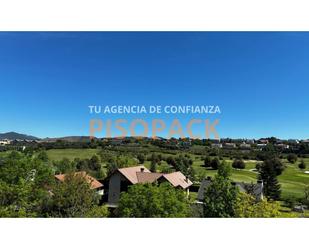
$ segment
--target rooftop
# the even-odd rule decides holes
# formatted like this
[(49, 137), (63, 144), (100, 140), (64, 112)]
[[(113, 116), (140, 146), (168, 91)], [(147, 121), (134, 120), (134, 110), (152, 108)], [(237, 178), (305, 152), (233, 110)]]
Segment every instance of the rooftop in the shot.
[[(89, 175), (84, 171), (82, 171), (74, 173), (74, 176), (77, 176), (84, 177), (89, 184), (91, 185), (91, 189), (95, 189), (103, 187), (103, 184), (101, 183), (93, 177)], [(63, 182), (64, 182), (65, 178), (67, 174), (57, 174), (59, 175), (55, 175), (55, 178), (60, 181)]]
[(119, 172), (125, 177), (133, 184), (142, 183), (152, 183), (160, 179), (164, 179), (169, 182), (169, 183), (175, 187), (180, 187), (184, 189), (185, 189), (192, 185), (193, 183), (188, 179), (180, 172), (166, 173), (168, 174), (160, 173), (153, 173), (151, 172), (146, 168), (142, 165), (140, 166), (139, 166), (123, 168), (118, 169)]

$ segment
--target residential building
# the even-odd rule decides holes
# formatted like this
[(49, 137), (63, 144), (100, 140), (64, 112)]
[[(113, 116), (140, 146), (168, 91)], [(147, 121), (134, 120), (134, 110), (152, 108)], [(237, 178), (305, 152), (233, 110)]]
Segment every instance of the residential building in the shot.
[(224, 146), (220, 143), (212, 143), (211, 146), (213, 148), (221, 148)]
[(297, 139), (288, 139), (288, 143), (293, 144), (299, 144), (299, 140)]
[[(90, 184), (90, 188), (96, 190), (97, 194), (101, 195), (101, 197), (104, 193), (104, 188), (103, 184), (93, 177), (89, 175), (84, 171), (82, 171), (74, 173), (74, 176), (82, 177)], [(65, 174), (59, 174), (54, 177), (60, 182), (64, 182), (67, 175)]]
[(246, 139), (246, 143), (249, 144), (255, 144), (255, 140), (253, 139)]
[(259, 139), (258, 142), (258, 144), (267, 144), (270, 142), (266, 139)]
[(279, 143), (281, 144), (277, 144), (274, 146), (280, 149), (289, 149), (290, 146), (287, 144)]
[(109, 206), (117, 206), (120, 197), (120, 193), (128, 190), (128, 186), (140, 183), (152, 183), (157, 182), (159, 183), (166, 182), (170, 183), (173, 187), (181, 189), (187, 191), (187, 194), (189, 194), (189, 188), (193, 183), (180, 172), (175, 172), (166, 174), (162, 173), (152, 173), (142, 165), (140, 166), (130, 167), (117, 169), (109, 178), (108, 195), (108, 202)]
[(234, 143), (225, 143), (224, 146), (224, 148), (232, 149), (236, 148), (236, 144)]
[(11, 142), (11, 141), (7, 139), (3, 139), (1, 140), (0, 141), (0, 145), (5, 146), (5, 145), (9, 145)]
[(240, 147), (239, 145), (240, 149), (244, 149), (242, 150), (247, 149), (251, 149), (251, 144), (243, 143), (241, 145), (240, 143)]
[(267, 144), (265, 144), (261, 143), (263, 144), (258, 144), (256, 145), (258, 149), (259, 148), (263, 148), (267, 146)]

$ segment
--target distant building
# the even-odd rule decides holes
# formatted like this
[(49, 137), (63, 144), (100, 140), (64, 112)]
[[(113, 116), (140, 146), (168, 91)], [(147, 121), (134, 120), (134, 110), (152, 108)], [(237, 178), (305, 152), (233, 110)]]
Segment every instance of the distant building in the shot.
[(288, 143), (293, 144), (299, 144), (299, 140), (297, 139), (288, 139)]
[(111, 140), (111, 145), (116, 145), (114, 146), (118, 145), (122, 145), (124, 142), (124, 140), (119, 138), (115, 138)]
[(220, 143), (212, 143), (211, 146), (213, 148), (221, 148), (224, 146)]
[(251, 149), (251, 144), (243, 143), (242, 144), (241, 143), (239, 147), (241, 148), (239, 149)]
[(266, 139), (259, 139), (258, 142), (258, 144), (267, 144), (270, 142)]
[(288, 144), (284, 144), (280, 143), (281, 144), (277, 144), (274, 146), (280, 149), (289, 149), (290, 146)]
[(255, 140), (253, 139), (246, 139), (245, 143), (246, 142), (248, 144), (255, 144)]
[(225, 143), (224, 145), (224, 149), (225, 148), (233, 149), (236, 148), (236, 144), (234, 143)]
[(11, 144), (11, 140), (6, 139), (2, 139), (1, 141), (0, 139), (0, 145), (2, 145), (2, 146)]
[(267, 144), (257, 144), (257, 148), (263, 148), (267, 146)]
[(160, 183), (165, 182), (169, 182), (173, 187), (185, 190), (187, 191), (187, 194), (189, 194), (189, 188), (193, 183), (180, 172), (175, 172), (166, 174), (162, 173), (153, 173), (143, 166), (138, 166), (134, 167), (122, 168), (116, 170), (109, 178), (108, 197), (108, 203), (110, 207), (117, 206), (120, 196), (121, 192), (127, 191), (129, 186), (140, 183), (152, 183), (156, 182)]

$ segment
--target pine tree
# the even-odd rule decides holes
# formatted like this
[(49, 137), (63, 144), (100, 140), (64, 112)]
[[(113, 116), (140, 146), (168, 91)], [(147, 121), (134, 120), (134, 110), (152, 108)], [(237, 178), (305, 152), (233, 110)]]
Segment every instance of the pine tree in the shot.
[(204, 160), (204, 167), (211, 167), (211, 159), (208, 155)]
[(150, 170), (152, 172), (156, 172), (156, 167), (157, 169), (156, 165), (156, 161), (154, 160), (151, 161)]
[(264, 186), (264, 193), (266, 197), (273, 200), (277, 200), (280, 199), (281, 190), (280, 189), (281, 187), (278, 181), (277, 177), (277, 173), (274, 165), (272, 160), (265, 160), (259, 169), (259, 180), (263, 180)]

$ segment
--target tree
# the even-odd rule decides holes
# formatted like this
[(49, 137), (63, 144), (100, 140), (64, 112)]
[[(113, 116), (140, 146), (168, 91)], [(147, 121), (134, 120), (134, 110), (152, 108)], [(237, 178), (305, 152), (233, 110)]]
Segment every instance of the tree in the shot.
[(301, 161), (298, 166), (299, 168), (299, 169), (303, 170), (306, 169), (306, 165), (304, 161), (305, 160), (301, 160)]
[(309, 205), (309, 185), (306, 185), (304, 191), (304, 197), (303, 202), (305, 205)]
[(260, 166), (263, 167), (264, 165), (268, 165), (273, 168), (277, 176), (281, 175), (285, 168), (285, 167), (279, 158), (270, 158), (272, 159), (268, 159), (263, 162)]
[(76, 168), (76, 170), (81, 171), (87, 171), (89, 168), (89, 161), (90, 160), (86, 159), (75, 158), (73, 164), (74, 166), (71, 168)]
[(211, 165), (212, 168), (216, 170), (216, 168), (217, 170), (220, 164), (220, 162), (218, 158), (216, 157), (217, 158), (213, 158), (210, 165)]
[(95, 206), (92, 208), (87, 212), (86, 211), (85, 217), (88, 218), (104, 218), (109, 217), (110, 212), (109, 211), (107, 206), (105, 205), (101, 206)]
[(294, 164), (297, 160), (298, 159), (296, 155), (294, 154), (290, 154), (287, 156), (287, 160), (291, 163)]
[(235, 213), (235, 209), (237, 204), (237, 200), (239, 191), (237, 187), (229, 180), (230, 170), (229, 166), (224, 163), (219, 165), (219, 169), (214, 179), (211, 183), (206, 189), (204, 195), (205, 196), (204, 201), (204, 217), (234, 217)]
[(211, 159), (208, 155), (204, 160), (204, 165), (202, 166), (207, 167), (211, 167)]
[(120, 201), (119, 202), (118, 213), (120, 217), (127, 217), (146, 218), (151, 217), (155, 218), (164, 217), (186, 217), (189, 215), (190, 209), (189, 203), (185, 196), (185, 193), (182, 191), (174, 188), (167, 183), (163, 183), (159, 185), (151, 184), (139, 184), (133, 185), (129, 187), (128, 192), (121, 193)]
[(153, 153), (152, 153), (149, 159), (151, 161), (155, 161), (157, 164), (160, 160), (160, 158), (157, 154)]
[(107, 169), (105, 167), (101, 166), (101, 167), (96, 174), (96, 177), (99, 179), (105, 179), (107, 176)]
[(42, 162), (47, 162), (49, 159), (47, 154), (46, 151), (41, 151), (38, 155), (37, 157), (38, 159), (44, 161)]
[(245, 164), (243, 160), (239, 159), (235, 159), (232, 164), (232, 167), (236, 169), (245, 169)]
[(100, 170), (101, 169), (101, 165), (99, 157), (97, 155), (93, 155), (89, 161), (88, 166), (89, 164), (89, 169), (96, 171)]
[(35, 193), (32, 192), (34, 183), (21, 179), (15, 184), (10, 184), (0, 181), (0, 217), (36, 217), (37, 213), (38, 199), (33, 197)]
[(280, 210), (279, 212), (280, 204), (277, 202), (269, 202), (265, 197), (262, 201), (256, 202), (255, 198), (251, 195), (244, 193), (240, 193), (238, 197), (238, 199), (235, 211), (235, 217), (244, 218), (272, 218), (279, 217), (280, 215)]
[(175, 165), (173, 166), (177, 171), (181, 171), (184, 175), (189, 176), (190, 172), (190, 169), (193, 163), (192, 159), (187, 155), (186, 156), (182, 155), (180, 155), (175, 158)]
[(278, 168), (276, 171), (276, 166), (273, 162), (273, 160), (265, 160), (259, 168), (259, 174), (258, 178), (263, 181), (264, 185), (264, 193), (266, 197), (272, 200), (278, 200), (280, 197), (281, 192), (280, 188), (281, 188), (279, 183), (277, 179), (278, 172)]
[[(53, 162), (54, 166), (55, 166), (56, 170), (57, 173), (61, 173), (63, 174), (69, 172), (71, 172), (75, 170), (75, 166), (68, 158), (64, 158), (60, 161)], [(88, 165), (87, 166), (88, 168)]]
[(46, 188), (53, 180), (53, 175), (52, 168), (36, 157), (35, 158), (29, 157), (17, 152), (13, 152), (0, 162), (1, 167), (0, 174), (0, 209), (1, 217), (34, 217), (42, 215), (42, 208), (44, 205), (44, 198), (48, 197), (48, 192)]
[(50, 205), (49, 210), (50, 215), (54, 217), (85, 217), (88, 212), (98, 204), (99, 197), (94, 190), (90, 188), (90, 184), (86, 181), (85, 177), (81, 175), (77, 175), (73, 173), (70, 173), (66, 175), (64, 182), (57, 182), (52, 190), (53, 195), (52, 196)]
[(118, 169), (119, 165), (118, 167), (116, 160), (114, 158), (110, 160), (109, 161), (107, 164), (107, 175), (111, 175), (114, 171)]
[(157, 166), (156, 165), (156, 161), (154, 160), (151, 161), (150, 170), (152, 172), (156, 172)]
[(139, 162), (139, 164), (143, 164), (145, 162), (145, 158), (144, 154), (141, 154), (141, 153), (137, 155), (137, 158)]
[(168, 164), (174, 167), (176, 166), (176, 162), (174, 158), (175, 157), (170, 156), (166, 158), (166, 160), (167, 164)]
[(197, 180), (197, 175), (196, 171), (193, 166), (190, 166), (187, 172), (187, 176), (190, 180), (195, 181)]
[(223, 162), (219, 164), (218, 169), (218, 170), (217, 174), (222, 177), (228, 180), (232, 173), (231, 171), (231, 167), (228, 165), (227, 165), (225, 161), (221, 161)]

